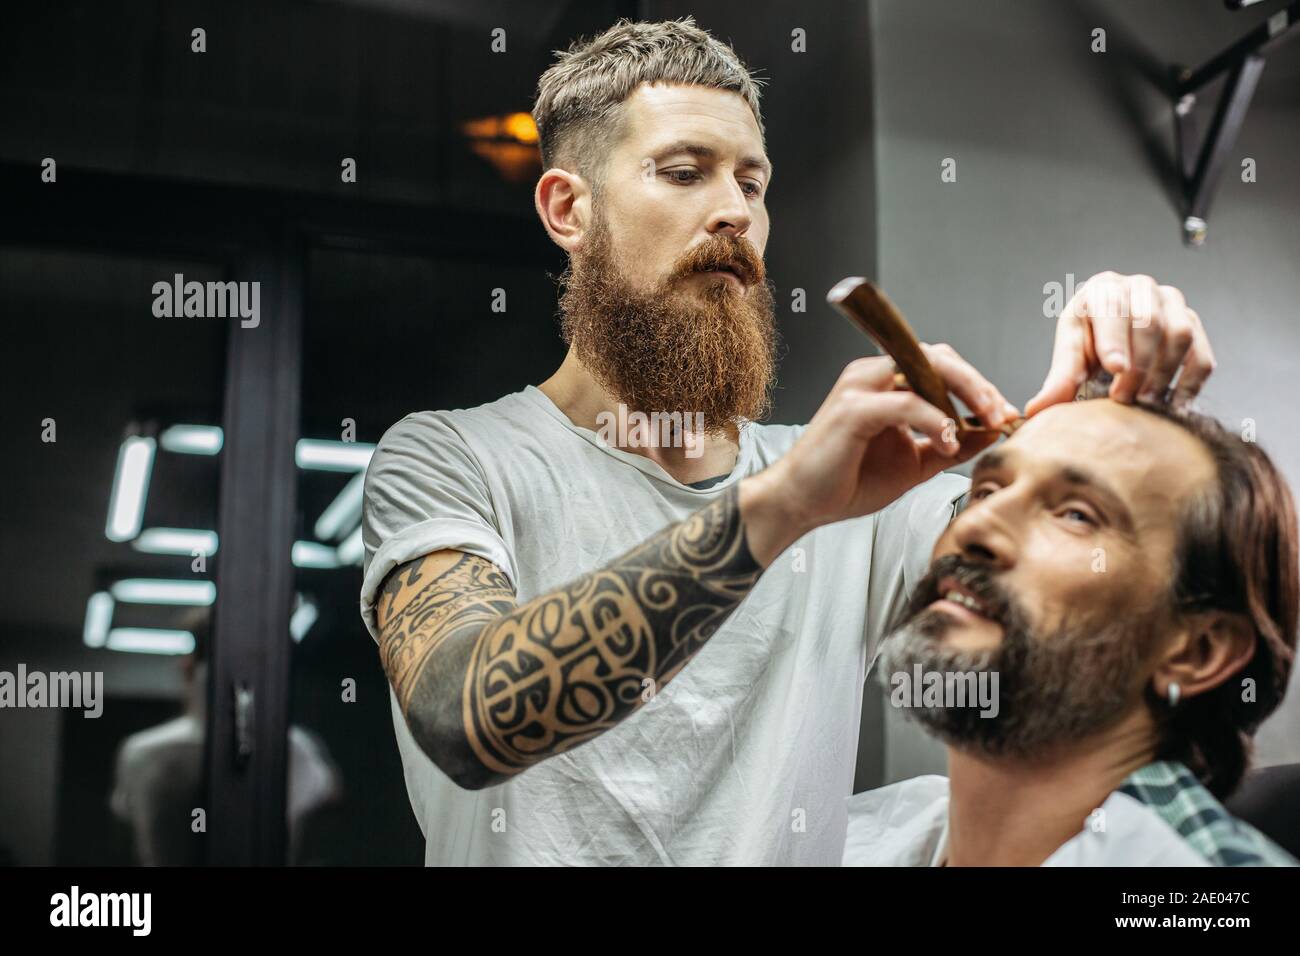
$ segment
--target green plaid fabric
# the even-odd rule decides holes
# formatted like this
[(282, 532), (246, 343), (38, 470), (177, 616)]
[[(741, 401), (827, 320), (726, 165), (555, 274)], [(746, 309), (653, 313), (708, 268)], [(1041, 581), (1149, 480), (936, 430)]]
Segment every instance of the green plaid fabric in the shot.
[(1232, 816), (1183, 763), (1172, 761), (1157, 761), (1144, 766), (1126, 778), (1117, 790), (1148, 806), (1164, 820), (1197, 852), (1213, 866), (1300, 866), (1299, 862), (1250, 825)]

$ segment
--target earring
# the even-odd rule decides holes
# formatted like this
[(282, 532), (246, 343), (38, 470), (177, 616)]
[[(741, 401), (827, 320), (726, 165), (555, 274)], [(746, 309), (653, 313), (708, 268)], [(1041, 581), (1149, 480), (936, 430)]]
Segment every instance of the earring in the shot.
[(1171, 681), (1168, 686), (1167, 692), (1169, 705), (1172, 709), (1177, 706), (1179, 702), (1181, 694), (1181, 689), (1178, 683)]

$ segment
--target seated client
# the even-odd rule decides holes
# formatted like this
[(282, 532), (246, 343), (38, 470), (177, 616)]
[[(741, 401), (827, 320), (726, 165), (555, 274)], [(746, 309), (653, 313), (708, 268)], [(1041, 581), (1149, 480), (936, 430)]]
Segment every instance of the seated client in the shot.
[(947, 745), (949, 777), (927, 776), (851, 796), (845, 864), (853, 865), (1296, 865), (1294, 859), (1221, 806), (1249, 765), (1253, 733), (1284, 695), (1297, 643), (1297, 519), (1288, 487), (1263, 450), (1198, 413), (1095, 399), (1047, 408), (975, 463), (969, 499), (935, 546), (931, 567), (881, 647), (877, 668), (888, 698)]

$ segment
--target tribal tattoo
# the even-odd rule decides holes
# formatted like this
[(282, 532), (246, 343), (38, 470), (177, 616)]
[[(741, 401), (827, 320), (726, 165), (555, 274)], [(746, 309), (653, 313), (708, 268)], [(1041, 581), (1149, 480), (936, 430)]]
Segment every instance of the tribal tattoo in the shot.
[(762, 570), (749, 551), (739, 510), (738, 490), (734, 485), (710, 505), (662, 531), (605, 567), (517, 607), (507, 578), (491, 562), (464, 554), (442, 573), (428, 571), (425, 557), (395, 568), (382, 589), (381, 658), (413, 735), (430, 756), (462, 786), (481, 787), (507, 779), (549, 756), (567, 751), (617, 725), (672, 679), (706, 643), (755, 584)]

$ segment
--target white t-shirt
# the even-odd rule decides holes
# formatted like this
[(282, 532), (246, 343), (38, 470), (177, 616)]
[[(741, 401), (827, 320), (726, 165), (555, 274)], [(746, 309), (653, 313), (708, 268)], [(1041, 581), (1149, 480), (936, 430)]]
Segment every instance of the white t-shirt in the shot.
[[(128, 736), (120, 745), (115, 760), (115, 778), (109, 806), (117, 816), (132, 827), (138, 862), (146, 866), (181, 866), (202, 864), (202, 844), (193, 840), (191, 813), (204, 800), (203, 767), (205, 723), (202, 712), (186, 714)], [(304, 824), (311, 813), (341, 796), (341, 775), (323, 740), (314, 732), (293, 724), (288, 728), (289, 757), (286, 816), (290, 841), (289, 864), (298, 865)]]
[[(390, 702), (411, 805), (426, 838), (426, 864), (809, 864), (838, 865), (842, 858), (867, 660), (889, 619), (929, 566), (930, 551), (969, 483), (963, 476), (942, 473), (876, 514), (819, 528), (782, 553), (696, 657), (648, 703), (612, 730), (566, 753), (551, 757), (504, 784), (478, 791), (464, 791), (443, 774), (414, 742), (390, 688)], [(532, 386), (475, 409), (410, 414), (385, 432), (365, 478), (363, 620), (377, 640), (373, 599), (389, 570), (436, 549), (455, 549), (493, 561), (512, 581), (520, 604), (603, 566), (668, 525), (678, 522), (784, 454), (806, 427), (743, 423), (737, 464), (727, 478), (704, 490), (683, 485), (645, 457), (609, 447), (592, 430), (577, 427), (538, 389)]]

